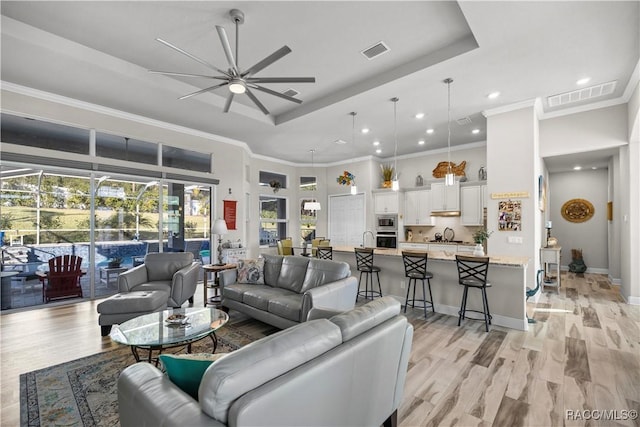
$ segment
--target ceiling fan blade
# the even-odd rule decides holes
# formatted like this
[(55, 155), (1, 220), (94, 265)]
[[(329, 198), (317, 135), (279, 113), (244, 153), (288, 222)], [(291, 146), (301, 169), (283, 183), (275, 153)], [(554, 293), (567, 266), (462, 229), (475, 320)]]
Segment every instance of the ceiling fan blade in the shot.
[(231, 104), (234, 97), (234, 93), (232, 92), (230, 92), (226, 100), (223, 112), (226, 113), (229, 111), (230, 107)]
[(149, 73), (167, 75), (172, 76), (195, 77), (213, 79), (223, 80), (227, 80), (230, 78), (226, 77), (220, 76), (215, 76), (196, 74), (186, 73), (174, 72), (164, 71), (152, 70), (148, 70)]
[(235, 75), (237, 76), (240, 74), (230, 46), (229, 41), (227, 37), (226, 32), (223, 27), (219, 26), (215, 26), (217, 31), (225, 54), (228, 62), (231, 68), (235, 71)]
[(291, 49), (286, 45), (284, 46), (246, 70), (242, 75), (244, 77), (256, 73), (270, 65), (274, 62), (291, 52)]
[(265, 115), (269, 115), (269, 112), (266, 108), (255, 96), (250, 90), (248, 87), (245, 92), (247, 95)]
[(315, 77), (251, 77), (246, 79), (247, 82), (258, 83), (315, 83)]
[(208, 67), (225, 75), (230, 77), (229, 73), (220, 69), (216, 67), (204, 60), (166, 41), (156, 37), (156, 40), (163, 44), (192, 59)]
[(223, 83), (206, 88), (184, 96), (183, 96), (177, 99), (181, 100), (186, 99), (193, 96), (208, 92), (214, 90), (223, 86), (228, 85), (228, 82), (223, 82)]
[(280, 97), (289, 101), (295, 102), (296, 103), (300, 104), (304, 101), (294, 98), (272, 90), (262, 86), (252, 84), (251, 87), (266, 93), (268, 93), (272, 95)]

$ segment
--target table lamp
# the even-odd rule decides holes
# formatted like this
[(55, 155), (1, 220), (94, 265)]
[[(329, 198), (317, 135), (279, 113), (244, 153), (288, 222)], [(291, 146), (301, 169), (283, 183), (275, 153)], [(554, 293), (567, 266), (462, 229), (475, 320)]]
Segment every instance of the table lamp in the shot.
[(218, 245), (217, 249), (218, 257), (218, 263), (215, 265), (225, 265), (222, 261), (222, 235), (227, 233), (228, 231), (226, 223), (223, 219), (216, 219), (213, 225), (212, 233), (218, 235)]

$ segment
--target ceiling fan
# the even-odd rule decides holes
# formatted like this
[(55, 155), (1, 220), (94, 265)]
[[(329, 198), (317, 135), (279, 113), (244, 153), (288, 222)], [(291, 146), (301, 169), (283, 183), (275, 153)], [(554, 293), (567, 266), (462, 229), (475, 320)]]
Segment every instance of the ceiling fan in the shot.
[(252, 91), (254, 89), (300, 104), (301, 100), (267, 88), (260, 85), (260, 83), (315, 83), (315, 77), (254, 77), (255, 74), (291, 52), (290, 48), (286, 45), (243, 71), (238, 64), (238, 53), (239, 25), (244, 23), (244, 13), (237, 9), (232, 9), (229, 14), (231, 19), (235, 24), (236, 36), (235, 57), (234, 57), (225, 29), (220, 26), (216, 27), (229, 67), (227, 71), (218, 68), (204, 60), (158, 37), (156, 40), (163, 44), (221, 74), (218, 76), (162, 71), (148, 70), (152, 73), (174, 76), (193, 77), (221, 80), (223, 82), (186, 95), (178, 99), (184, 99), (211, 91), (226, 86), (229, 90), (223, 111), (227, 113), (236, 94), (246, 94), (257, 107), (265, 114), (269, 114), (268, 110), (258, 99)]

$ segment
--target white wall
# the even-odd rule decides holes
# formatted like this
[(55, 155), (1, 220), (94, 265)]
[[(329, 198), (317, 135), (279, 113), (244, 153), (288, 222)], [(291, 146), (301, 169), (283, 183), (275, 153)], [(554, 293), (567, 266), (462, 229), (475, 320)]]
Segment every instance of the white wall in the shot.
[[(550, 218), (553, 223), (552, 235), (557, 238), (562, 247), (561, 256), (561, 263), (565, 268), (572, 260), (571, 249), (582, 249), (584, 261), (588, 268), (588, 272), (608, 273), (609, 260), (608, 255), (608, 235), (607, 212), (608, 190), (608, 171), (605, 169), (595, 170), (575, 171), (559, 173), (550, 173), (549, 178), (549, 185), (553, 190), (550, 196)], [(561, 208), (565, 202), (575, 198), (585, 199), (593, 204), (595, 211), (594, 215), (590, 220), (580, 223), (569, 222), (562, 217)]]

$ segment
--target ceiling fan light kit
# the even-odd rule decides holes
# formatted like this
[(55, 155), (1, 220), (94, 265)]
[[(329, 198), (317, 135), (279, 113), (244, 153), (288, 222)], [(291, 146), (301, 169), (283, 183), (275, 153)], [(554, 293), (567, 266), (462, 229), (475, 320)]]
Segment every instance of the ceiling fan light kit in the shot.
[(148, 70), (152, 73), (173, 76), (206, 78), (224, 81), (217, 84), (180, 97), (180, 100), (212, 91), (228, 85), (229, 92), (222, 112), (228, 112), (235, 95), (246, 94), (251, 101), (266, 115), (270, 112), (255, 95), (252, 91), (254, 89), (299, 104), (303, 101), (293, 97), (262, 86), (258, 83), (315, 83), (315, 77), (255, 77), (254, 75), (291, 52), (290, 48), (286, 45), (243, 71), (238, 65), (239, 49), (239, 25), (244, 23), (245, 17), (244, 13), (237, 9), (232, 9), (229, 13), (230, 18), (234, 22), (236, 31), (235, 44), (235, 56), (225, 30), (222, 26), (215, 26), (217, 31), (229, 68), (225, 71), (194, 55), (162, 39), (155, 39), (164, 45), (221, 74), (217, 76), (164, 71)]

